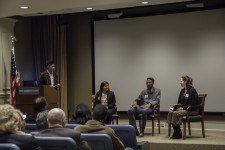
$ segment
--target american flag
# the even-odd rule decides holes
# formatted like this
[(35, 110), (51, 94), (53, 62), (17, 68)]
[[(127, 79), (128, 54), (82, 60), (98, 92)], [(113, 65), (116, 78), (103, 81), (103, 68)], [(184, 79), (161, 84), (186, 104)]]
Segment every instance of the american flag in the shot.
[(17, 73), (16, 64), (14, 49), (14, 46), (12, 46), (11, 57), (11, 68), (10, 77), (10, 81), (11, 97), (11, 102), (10, 102), (13, 106), (15, 103), (15, 97), (17, 85), (18, 86), (20, 85), (19, 81), (20, 77), (20, 73), (18, 71)]

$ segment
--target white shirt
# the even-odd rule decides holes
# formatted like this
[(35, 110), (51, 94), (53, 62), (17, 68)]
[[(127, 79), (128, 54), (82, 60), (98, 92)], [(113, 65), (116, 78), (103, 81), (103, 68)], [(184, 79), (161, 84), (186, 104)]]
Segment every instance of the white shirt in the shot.
[(51, 86), (54, 86), (54, 78), (53, 73), (50, 73), (47, 69), (48, 74), (49, 73), (51, 84)]
[(107, 94), (102, 93), (101, 102), (102, 105), (108, 106), (107, 98)]

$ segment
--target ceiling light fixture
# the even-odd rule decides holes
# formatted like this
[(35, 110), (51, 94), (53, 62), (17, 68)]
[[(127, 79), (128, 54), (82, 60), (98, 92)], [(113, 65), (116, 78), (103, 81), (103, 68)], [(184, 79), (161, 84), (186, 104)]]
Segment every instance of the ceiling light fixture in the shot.
[(28, 9), (28, 6), (22, 6), (19, 8), (24, 9)]
[(144, 1), (140, 2), (144, 5), (148, 4), (150, 2)]
[(85, 9), (88, 10), (89, 10), (89, 11), (93, 9), (94, 8), (89, 7)]

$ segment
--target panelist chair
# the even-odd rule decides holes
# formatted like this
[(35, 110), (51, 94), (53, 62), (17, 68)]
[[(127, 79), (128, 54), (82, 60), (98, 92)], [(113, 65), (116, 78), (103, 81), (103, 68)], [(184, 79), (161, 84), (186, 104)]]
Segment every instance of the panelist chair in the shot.
[[(114, 119), (116, 122), (116, 124), (118, 124), (119, 114), (118, 116), (117, 110), (117, 106), (115, 106), (116, 112), (115, 114), (112, 114), (112, 122), (110, 123), (114, 124)], [(95, 95), (93, 95), (91, 96), (92, 106), (92, 111), (94, 108), (94, 103)]]
[[(154, 136), (155, 120), (157, 120), (158, 132), (160, 135), (160, 106), (161, 105), (158, 104), (154, 105), (152, 109), (153, 109), (153, 113), (148, 114), (147, 116), (147, 120), (151, 120), (152, 122), (152, 136)], [(139, 121), (139, 125), (140, 131), (142, 131), (141, 127), (142, 115), (143, 114), (139, 114), (135, 116), (135, 119)]]
[[(202, 134), (203, 138), (205, 138), (204, 120), (204, 113), (205, 101), (207, 94), (198, 94), (199, 98), (199, 105), (189, 106), (187, 109), (187, 115), (183, 116), (182, 115), (183, 131), (183, 139), (187, 138), (186, 137), (186, 122), (188, 125), (189, 136), (191, 136), (191, 128), (190, 123), (193, 122), (201, 122)], [(195, 115), (190, 115), (190, 110), (193, 108), (198, 108), (199, 110), (199, 114)], [(168, 126), (168, 135), (170, 138), (171, 128), (171, 122)]]

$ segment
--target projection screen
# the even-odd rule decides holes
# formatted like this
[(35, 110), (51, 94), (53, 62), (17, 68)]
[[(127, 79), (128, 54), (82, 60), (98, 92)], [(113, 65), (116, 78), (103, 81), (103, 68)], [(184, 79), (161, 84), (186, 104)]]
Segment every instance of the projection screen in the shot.
[(121, 19), (94, 21), (94, 46), (95, 88), (97, 92), (102, 81), (108, 81), (110, 85), (110, 89), (115, 92), (116, 99), (117, 103), (118, 111), (127, 111), (142, 90), (146, 88), (146, 77), (155, 77), (155, 84), (154, 86), (161, 89), (161, 111), (168, 111), (170, 106), (177, 102), (179, 91), (181, 90), (180, 83), (180, 77), (187, 74), (193, 78), (195, 87), (199, 93), (207, 93), (206, 104), (206, 111), (211, 112), (225, 112), (224, 107), (225, 96), (224, 92), (225, 88), (225, 19), (224, 20), (225, 9), (218, 9), (216, 10), (211, 10), (172, 14), (153, 16)]

